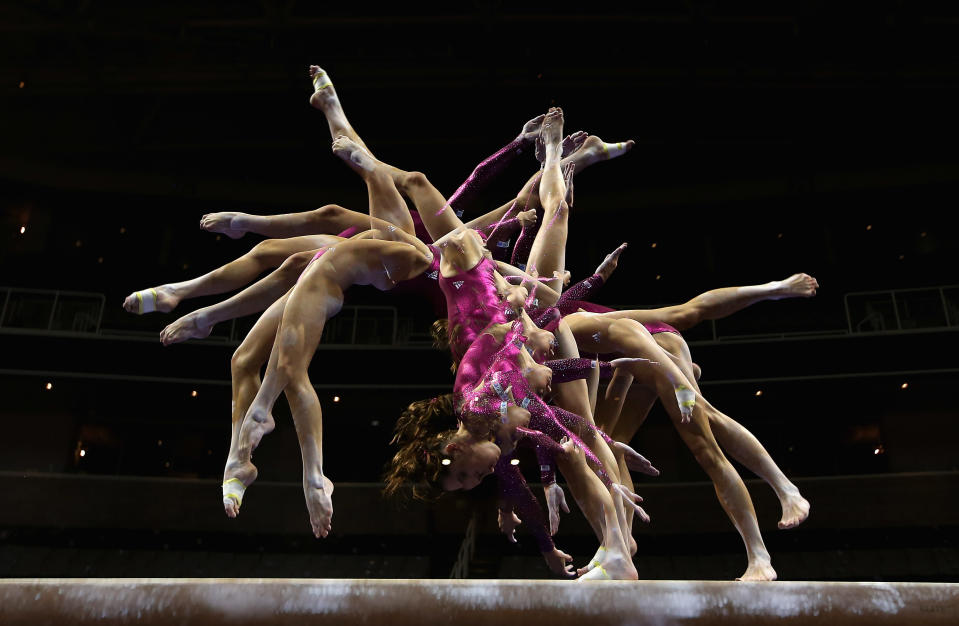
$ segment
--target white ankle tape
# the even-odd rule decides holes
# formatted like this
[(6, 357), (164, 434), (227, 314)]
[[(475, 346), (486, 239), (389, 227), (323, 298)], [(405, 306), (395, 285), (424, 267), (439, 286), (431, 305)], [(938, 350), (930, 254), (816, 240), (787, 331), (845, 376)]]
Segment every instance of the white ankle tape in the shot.
[(321, 70), (314, 74), (312, 81), (313, 81), (314, 90), (317, 91), (323, 89), (332, 85), (332, 81), (326, 73), (326, 72)]
[(691, 410), (695, 405), (696, 395), (694, 391), (685, 385), (681, 384), (675, 388), (675, 392), (680, 408), (686, 408)]
[(138, 305), (138, 315), (155, 311), (158, 298), (157, 291), (153, 288), (145, 290), (139, 291), (135, 293)]
[(225, 503), (228, 500), (232, 500), (236, 503), (237, 507), (240, 507), (242, 502), (242, 498), (246, 488), (242, 481), (236, 478), (232, 478), (223, 482), (222, 489), (223, 499)]

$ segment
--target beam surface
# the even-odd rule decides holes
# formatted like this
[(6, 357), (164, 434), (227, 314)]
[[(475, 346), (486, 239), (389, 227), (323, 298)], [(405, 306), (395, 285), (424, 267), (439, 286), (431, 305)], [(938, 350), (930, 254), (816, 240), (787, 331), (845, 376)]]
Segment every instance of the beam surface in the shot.
[(774, 620), (784, 624), (959, 624), (959, 585), (940, 583), (783, 582), (771, 583), (739, 583), (704, 581), (587, 582), (495, 580), (249, 579), (10, 579), (0, 582), (0, 622), (6, 626), (25, 624), (176, 624), (233, 625), (261, 623), (301, 626), (318, 623), (411, 625), (430, 624), (483, 625), (494, 623), (521, 625), (571, 623), (580, 624), (764, 624)]

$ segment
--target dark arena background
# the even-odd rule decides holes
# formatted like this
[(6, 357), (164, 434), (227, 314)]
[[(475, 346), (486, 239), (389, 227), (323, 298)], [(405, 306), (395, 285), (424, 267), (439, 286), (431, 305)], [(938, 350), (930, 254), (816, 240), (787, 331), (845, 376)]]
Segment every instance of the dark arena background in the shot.
[[(829, 623), (957, 623), (959, 575), (959, 414), (956, 409), (959, 337), (959, 248), (953, 226), (959, 182), (959, 8), (948, 2), (675, 2), (587, 3), (576, 8), (495, 0), (387, 6), (283, 0), (155, 3), (78, 0), (0, 3), (0, 424), (0, 622), (57, 624), (57, 603), (29, 604), (73, 589), (87, 606), (100, 606), (74, 579), (301, 579), (234, 591), (250, 605), (221, 599), (247, 618), (271, 621), (273, 598), (304, 586), (357, 600), (340, 617), (373, 609), (376, 586), (403, 599), (382, 610), (396, 623), (428, 623), (412, 598), (417, 578), (451, 594), (500, 588), (499, 601), (524, 584), (544, 605), (521, 616), (531, 622), (580, 596), (601, 623), (695, 622), (656, 593), (686, 593), (730, 623), (824, 619)], [(636, 140), (631, 153), (577, 176), (566, 260), (576, 282), (620, 242), (630, 244), (597, 301), (615, 307), (646, 308), (678, 303), (715, 287), (763, 283), (805, 271), (821, 285), (815, 298), (767, 302), (685, 332), (709, 400), (753, 432), (813, 506), (808, 520), (796, 529), (778, 531), (779, 507), (773, 491), (741, 465), (780, 583), (666, 583), (734, 580), (746, 567), (743, 545), (710, 484), (659, 405), (631, 444), (663, 470), (659, 478), (635, 478), (652, 523), (636, 525), (638, 583), (578, 584), (555, 581), (523, 525), (512, 544), (497, 530), (495, 480), (431, 504), (383, 498), (380, 492), (394, 422), (408, 403), (450, 390), (449, 355), (431, 346), (432, 313), (424, 298), (355, 286), (328, 325), (309, 372), (323, 404), (325, 471), (336, 485), (332, 534), (314, 540), (303, 501), (297, 440), (285, 399), (276, 404), (277, 429), (255, 453), (260, 474), (236, 520), (222, 514), (220, 484), (230, 436), (230, 359), (257, 316), (217, 325), (209, 338), (163, 347), (158, 333), (179, 316), (226, 296), (185, 301), (173, 312), (131, 316), (120, 305), (132, 291), (198, 276), (250, 250), (262, 237), (229, 238), (199, 229), (200, 216), (210, 212), (291, 213), (332, 203), (367, 211), (364, 183), (332, 154), (326, 121), (311, 105), (310, 63), (328, 70), (351, 121), (380, 159), (423, 173), (446, 195), (537, 114), (561, 105), (568, 133), (582, 129), (610, 141)], [(156, 586), (180, 585), (172, 614), (73, 612), (75, 621), (153, 619), (206, 624), (205, 583), (152, 582), (111, 591), (113, 609)], [(597, 542), (576, 507), (562, 518), (556, 544), (585, 566)], [(484, 197), (492, 209), (512, 195), (538, 166), (530, 157), (493, 182)], [(762, 598), (786, 593), (832, 600), (817, 613), (762, 605)], [(901, 612), (842, 609), (892, 593)], [(539, 604), (528, 599), (500, 610), (508, 624)], [(482, 601), (464, 601), (459, 623), (481, 618)], [(533, 455), (519, 463), (531, 484), (540, 481)]]

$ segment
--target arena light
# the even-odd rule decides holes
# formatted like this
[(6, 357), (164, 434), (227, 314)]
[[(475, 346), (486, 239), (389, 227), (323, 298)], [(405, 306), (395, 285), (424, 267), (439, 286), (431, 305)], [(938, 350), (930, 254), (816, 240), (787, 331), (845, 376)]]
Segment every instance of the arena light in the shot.
[(901, 384), (900, 388), (903, 390), (904, 390), (908, 389), (909, 385), (907, 382), (905, 382)]
[(191, 397), (195, 397), (194, 398), (198, 396), (198, 394), (197, 390), (192, 390), (191, 393)]
[(755, 393), (756, 398), (757, 397), (761, 397), (763, 395), (763, 391), (762, 390), (757, 390)]
[(25, 226), (21, 226), (20, 229), (20, 234), (24, 234), (26, 229), (26, 227)]
[(85, 449), (81, 449), (79, 452), (79, 456), (81, 457), (85, 457), (86, 453)]
[(341, 398), (337, 395), (336, 394), (333, 398), (333, 402), (335, 403), (339, 403)]
[(45, 386), (45, 389), (48, 390), (52, 390), (53, 384), (52, 386), (52, 382), (47, 382)]
[(448, 458), (444, 458), (443, 460), (442, 458), (441, 464), (445, 466), (449, 466), (451, 464), (451, 460)]
[(510, 462), (511, 465), (515, 466), (519, 465), (520, 462), (519, 459), (513, 458)]

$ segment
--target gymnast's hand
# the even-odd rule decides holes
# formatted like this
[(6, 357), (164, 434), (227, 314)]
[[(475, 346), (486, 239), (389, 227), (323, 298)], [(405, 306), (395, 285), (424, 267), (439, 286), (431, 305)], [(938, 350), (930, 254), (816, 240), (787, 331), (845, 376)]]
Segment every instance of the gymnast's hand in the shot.
[(555, 547), (551, 552), (542, 552), (543, 556), (550, 570), (556, 574), (565, 578), (575, 578), (576, 574), (572, 564), (572, 557)]
[(516, 543), (515, 530), (522, 522), (514, 512), (500, 508), (498, 511), (498, 526), (502, 533), (506, 535), (510, 542)]
[(537, 220), (536, 209), (528, 209), (530, 210), (519, 212), (516, 217), (519, 223), (522, 228), (530, 227), (536, 224)]
[(539, 136), (545, 116), (545, 114), (540, 114), (524, 124), (519, 137), (526, 140), (534, 140)]
[(644, 523), (649, 523), (651, 518), (639, 504), (644, 499), (622, 484), (614, 483), (612, 487), (614, 492), (618, 493), (622, 497), (624, 504), (632, 507), (636, 516), (640, 518)]
[(568, 514), (570, 510), (566, 502), (563, 488), (554, 482), (544, 487), (545, 496), (548, 510), (549, 526), (551, 536), (556, 534), (558, 530), (560, 519), (560, 510)]

